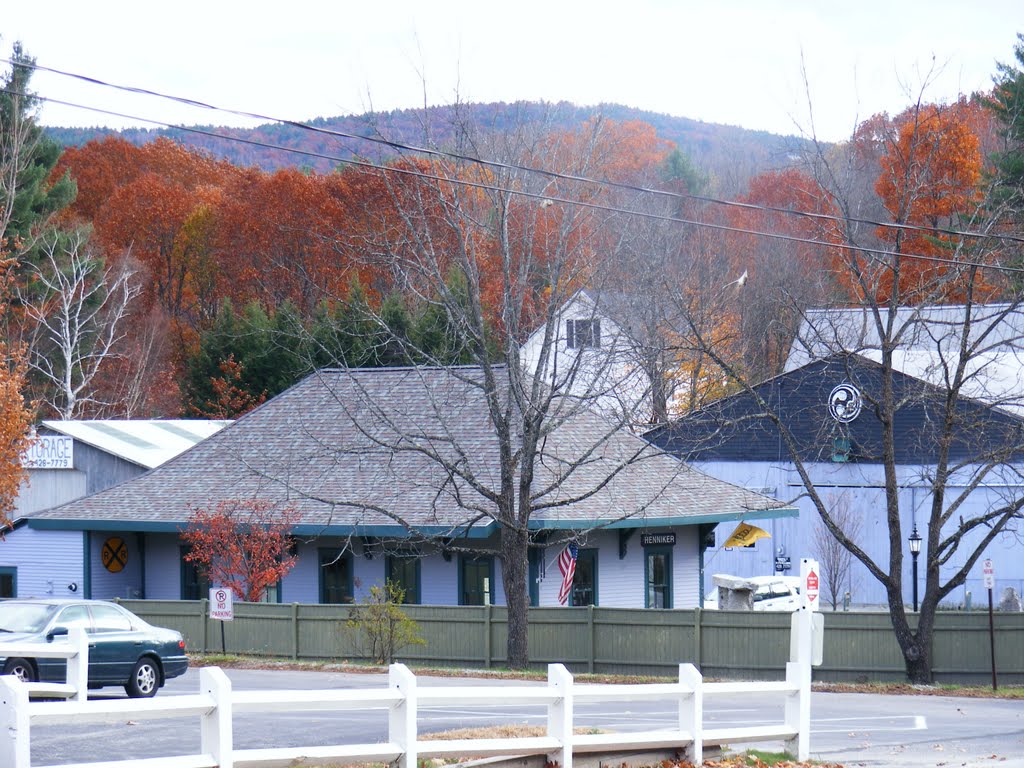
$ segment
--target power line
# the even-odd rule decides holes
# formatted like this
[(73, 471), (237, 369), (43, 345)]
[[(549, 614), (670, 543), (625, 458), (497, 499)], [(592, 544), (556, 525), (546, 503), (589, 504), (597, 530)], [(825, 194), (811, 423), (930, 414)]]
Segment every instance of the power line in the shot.
[[(267, 122), (278, 123), (303, 130), (345, 139), (370, 142), (398, 150), (474, 163), (494, 168), (538, 174), (554, 179), (593, 184), (645, 194), (651, 194), (678, 200), (686, 200), (756, 211), (768, 212), (842, 224), (851, 222), (876, 227), (928, 234), (940, 234), (955, 237), (1004, 241), (1024, 244), (1024, 236), (924, 226), (854, 217), (842, 217), (830, 214), (736, 201), (659, 189), (626, 183), (569, 174), (536, 167), (488, 159), (440, 149), (418, 146), (374, 136), (364, 136), (243, 110), (221, 107), (186, 97), (177, 96), (144, 88), (113, 83), (89, 76), (35, 64), (35, 69), (97, 85), (139, 95), (151, 96), (199, 108)], [(4, 63), (13, 64), (12, 60), (0, 58)]]
[[(570, 199), (458, 178), (447, 177), (395, 166), (386, 166), (364, 161), (351, 159), (218, 133), (204, 129), (174, 124), (158, 120), (36, 95), (38, 100), (130, 120), (136, 120), (163, 127), (223, 140), (356, 166), (384, 173), (392, 173), (455, 185), (590, 209), (694, 226), (709, 229), (848, 251), (886, 257), (898, 257), (962, 267), (972, 267), (1008, 273), (1024, 273), (1024, 267), (1015, 267), (912, 253), (896, 253), (884, 249), (825, 241), (772, 232), (767, 232), (619, 207)], [(24, 95), (1, 87), (0, 92)]]

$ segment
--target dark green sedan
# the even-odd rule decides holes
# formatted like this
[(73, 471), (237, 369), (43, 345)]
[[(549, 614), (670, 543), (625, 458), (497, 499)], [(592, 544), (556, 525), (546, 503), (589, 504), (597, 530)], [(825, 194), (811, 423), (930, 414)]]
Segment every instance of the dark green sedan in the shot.
[(177, 631), (152, 626), (117, 604), (97, 600), (13, 599), (0, 602), (0, 665), (5, 675), (14, 675), (25, 681), (65, 682), (66, 661), (62, 659), (7, 657), (2, 649), (5, 642), (52, 642), (55, 637), (65, 636), (72, 627), (80, 627), (86, 629), (89, 645), (88, 683), (90, 689), (113, 685), (123, 686), (130, 697), (153, 697), (166, 680), (184, 674), (188, 665), (183, 638)]

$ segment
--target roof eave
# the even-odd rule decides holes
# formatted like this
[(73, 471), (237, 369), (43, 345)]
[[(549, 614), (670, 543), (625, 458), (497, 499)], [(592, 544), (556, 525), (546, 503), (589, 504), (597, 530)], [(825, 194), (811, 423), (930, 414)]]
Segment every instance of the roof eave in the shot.
[(637, 528), (674, 527), (745, 520), (773, 519), (799, 516), (799, 509), (792, 507), (780, 507), (771, 509), (743, 510), (734, 512), (668, 517), (645, 517), (641, 516), (612, 520), (590, 519), (566, 519), (548, 520), (535, 518), (530, 521), (528, 528), (533, 529), (583, 530), (594, 528), (614, 529)]
[[(169, 521), (106, 520), (62, 518), (28, 518), (27, 523), (30, 528), (41, 530), (118, 531), (158, 533), (180, 533), (188, 524), (187, 520)], [(302, 536), (340, 536), (405, 538), (410, 535), (409, 529), (400, 525), (378, 525), (300, 524), (292, 527), (292, 533)], [(412, 533), (428, 537), (483, 539), (493, 534), (496, 524), (492, 522), (484, 525), (464, 526), (417, 526)]]

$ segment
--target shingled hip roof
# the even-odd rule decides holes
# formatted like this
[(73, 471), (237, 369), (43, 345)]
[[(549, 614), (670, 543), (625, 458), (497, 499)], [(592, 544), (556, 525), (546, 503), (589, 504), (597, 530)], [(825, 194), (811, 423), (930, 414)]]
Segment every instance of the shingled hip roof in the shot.
[[(175, 459), (127, 483), (31, 516), (30, 525), (39, 528), (177, 530), (184, 526), (192, 510), (226, 500), (258, 498), (294, 508), (299, 514), (298, 532), (396, 536), (409, 529), (428, 535), (486, 535), (493, 531), (495, 508), (487, 493), (500, 483), (499, 443), (486, 406), (479, 368), (328, 369), (314, 374)], [(532, 528), (638, 527), (795, 515), (795, 511), (772, 499), (709, 477), (594, 413), (578, 411), (559, 423), (546, 438), (535, 471)]]

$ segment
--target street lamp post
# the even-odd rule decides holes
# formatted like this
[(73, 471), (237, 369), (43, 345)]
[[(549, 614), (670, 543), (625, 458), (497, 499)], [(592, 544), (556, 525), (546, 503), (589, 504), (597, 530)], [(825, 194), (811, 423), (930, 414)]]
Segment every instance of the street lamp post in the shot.
[(912, 559), (912, 575), (913, 585), (912, 589), (913, 601), (913, 609), (915, 613), (918, 611), (918, 559), (920, 552), (922, 540), (915, 523), (908, 540)]

